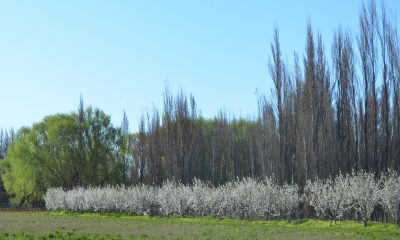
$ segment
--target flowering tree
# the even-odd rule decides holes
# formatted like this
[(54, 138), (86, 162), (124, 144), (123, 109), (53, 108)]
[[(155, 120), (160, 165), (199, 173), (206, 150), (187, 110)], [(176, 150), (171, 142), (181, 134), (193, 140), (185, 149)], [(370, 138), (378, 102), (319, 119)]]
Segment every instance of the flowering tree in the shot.
[(192, 193), (188, 196), (187, 200), (189, 215), (200, 216), (204, 216), (209, 214), (209, 208), (208, 210), (210, 191), (211, 193), (210, 187), (200, 180), (195, 178), (193, 181), (193, 185), (191, 186), (190, 193)]
[(330, 180), (331, 185), (328, 204), (329, 213), (331, 217), (335, 222), (341, 219), (345, 213), (351, 209), (352, 200), (351, 195), (351, 190), (349, 180), (349, 176), (345, 176), (341, 174), (337, 175), (332, 182)]
[(301, 198), (299, 194), (299, 189), (297, 185), (295, 184), (289, 185), (291, 184), (286, 184), (280, 187), (279, 186), (278, 195), (278, 207), (282, 216), (287, 216), (288, 221), (290, 224), (293, 214), (296, 213), (298, 207), (301, 201)]
[(160, 213), (163, 215), (177, 215), (182, 216), (188, 211), (189, 207), (189, 200), (193, 194), (190, 188), (182, 184), (178, 184), (172, 181), (166, 181), (159, 190), (156, 198), (159, 204), (160, 208)]
[(254, 188), (255, 193), (252, 197), (252, 210), (258, 217), (266, 219), (270, 217), (279, 216), (280, 212), (279, 213), (278, 202), (279, 195), (278, 193), (279, 189), (275, 183), (271, 178), (265, 178), (261, 184), (257, 184)]
[(307, 180), (306, 185), (304, 190), (307, 203), (311, 206), (313, 207), (316, 212), (316, 215), (321, 218), (325, 218), (328, 210), (329, 208), (330, 195), (331, 191), (330, 190), (330, 186), (332, 181), (330, 178), (325, 180), (317, 179), (313, 181), (309, 180)]
[(44, 197), (45, 202), (47, 210), (67, 210), (65, 200), (65, 193), (62, 188), (50, 188), (46, 193)]
[[(347, 211), (348, 212), (352, 207), (358, 212), (363, 210), (363, 220), (368, 215), (368, 219), (379, 199), (372, 199), (368, 204), (366, 200), (368, 195), (370, 194), (376, 197), (378, 192), (379, 188), (379, 185), (372, 185), (369, 181), (373, 181), (373, 176), (365, 175), (359, 176), (355, 175), (351, 176), (347, 175), (342, 175), (341, 173), (333, 179), (330, 177), (324, 180), (318, 179), (314, 181), (308, 180), (305, 187), (306, 199), (307, 203), (314, 208), (318, 217), (323, 218), (329, 217), (332, 220), (336, 221), (341, 219)], [(358, 189), (356, 192), (352, 192), (352, 187), (354, 188), (362, 186), (362, 189)], [(366, 184), (370, 184), (371, 189), (365, 188), (364, 181), (367, 181)], [(375, 193), (371, 193), (370, 191), (378, 191)]]
[(255, 202), (253, 201), (258, 197), (255, 195), (259, 194), (256, 191), (258, 187), (259, 183), (255, 180), (250, 178), (246, 178), (241, 181), (236, 181), (231, 187), (230, 207), (231, 215), (232, 217), (248, 218), (253, 212), (251, 211), (255, 208), (253, 206)]
[(385, 208), (395, 220), (398, 225), (400, 225), (400, 177), (398, 173), (393, 171), (391, 171), (384, 179), (383, 183), (382, 194), (382, 204), (383, 204)]
[(357, 174), (353, 173), (349, 180), (350, 191), (353, 203), (352, 207), (361, 218), (361, 219), (367, 227), (367, 223), (372, 213), (379, 202), (380, 198), (382, 192), (379, 186), (379, 182), (375, 180), (373, 173), (361, 172)]

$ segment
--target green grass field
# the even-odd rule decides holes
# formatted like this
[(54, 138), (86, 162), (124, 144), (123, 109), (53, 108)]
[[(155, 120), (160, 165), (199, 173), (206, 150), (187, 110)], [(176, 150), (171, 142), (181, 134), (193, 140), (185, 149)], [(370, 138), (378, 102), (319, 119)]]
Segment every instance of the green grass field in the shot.
[(330, 221), (309, 220), (295, 221), (290, 224), (284, 221), (252, 221), (228, 219), (202, 218), (156, 217), (138, 216), (87, 214), (61, 213), (54, 212), (44, 213), (18, 213), (0, 212), (0, 239), (400, 239), (400, 231), (395, 224), (372, 223), (366, 228), (360, 223), (352, 221), (339, 222), (331, 225)]

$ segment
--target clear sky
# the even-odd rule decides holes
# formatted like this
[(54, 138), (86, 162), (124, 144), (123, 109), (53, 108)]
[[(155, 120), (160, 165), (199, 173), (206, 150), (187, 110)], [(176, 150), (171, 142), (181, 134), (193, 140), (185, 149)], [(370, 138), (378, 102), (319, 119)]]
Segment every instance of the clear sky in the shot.
[[(257, 107), (256, 91), (269, 93), (272, 85), (267, 66), (274, 25), (279, 27), (284, 57), (291, 61), (294, 50), (302, 56), (305, 45), (306, 24), (309, 18), (315, 30), (321, 32), (329, 54), (332, 35), (339, 24), (355, 33), (358, 28), (358, 16), (361, 0), (341, 0), (329, 1), (315, 0), (291, 1), (287, 0), (235, 1), (103, 1), (99, 0), (39, 1), (17, 1), (0, 1), (0, 128), (28, 126), (49, 114), (70, 112), (76, 109), (82, 93), (85, 103), (99, 108), (111, 115), (114, 124), (119, 124), (124, 109), (127, 113), (131, 128), (135, 131), (140, 116), (144, 110), (162, 106), (162, 93), (167, 83), (173, 92), (181, 91), (194, 95), (203, 116), (212, 118), (220, 108), (233, 115), (246, 117), (255, 115)], [(399, 15), (400, 0), (385, 1), (389, 11)]]

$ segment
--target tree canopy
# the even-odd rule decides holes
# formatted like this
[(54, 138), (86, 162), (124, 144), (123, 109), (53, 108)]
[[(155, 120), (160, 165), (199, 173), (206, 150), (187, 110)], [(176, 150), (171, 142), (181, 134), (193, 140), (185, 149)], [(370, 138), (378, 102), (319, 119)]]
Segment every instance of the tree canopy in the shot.
[(100, 110), (89, 107), (85, 110), (80, 108), (78, 113), (52, 115), (47, 117), (42, 121), (35, 124), (30, 128), (24, 128), (19, 131), (14, 142), (9, 148), (6, 160), (1, 162), (2, 175), (5, 189), (16, 204), (28, 204), (41, 199), (44, 193), (48, 187), (61, 187), (68, 189), (77, 186), (102, 186), (110, 184), (124, 183), (126, 174), (124, 164), (126, 164), (122, 145), (124, 142), (120, 128), (114, 128), (110, 121), (110, 117)]

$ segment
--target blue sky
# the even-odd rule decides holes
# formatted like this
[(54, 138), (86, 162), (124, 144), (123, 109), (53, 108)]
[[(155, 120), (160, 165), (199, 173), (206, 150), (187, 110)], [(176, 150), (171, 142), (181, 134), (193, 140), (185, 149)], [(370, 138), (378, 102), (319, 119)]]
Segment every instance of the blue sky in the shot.
[[(305, 45), (306, 24), (309, 19), (315, 30), (319, 30), (324, 38), (327, 53), (330, 53), (330, 46), (333, 33), (339, 24), (355, 34), (358, 28), (358, 17), (361, 1), (321, 1), (317, 0), (291, 1), (148, 1), (48, 1), (0, 1), (0, 104), (1, 108), (0, 128), (28, 126), (49, 114), (70, 112), (76, 109), (81, 93), (86, 104), (100, 108), (112, 116), (113, 124), (119, 124), (124, 109), (127, 113), (131, 128), (135, 131), (141, 113), (154, 106), (162, 108), (162, 93), (166, 84), (175, 92), (181, 91), (194, 95), (203, 116), (212, 118), (220, 108), (237, 117), (253, 116), (256, 112), (256, 91), (269, 93), (272, 85), (267, 66), (274, 25), (279, 26), (283, 55), (291, 62), (293, 51), (297, 51), (302, 56)], [(400, 0), (385, 1), (389, 11), (399, 14)]]

